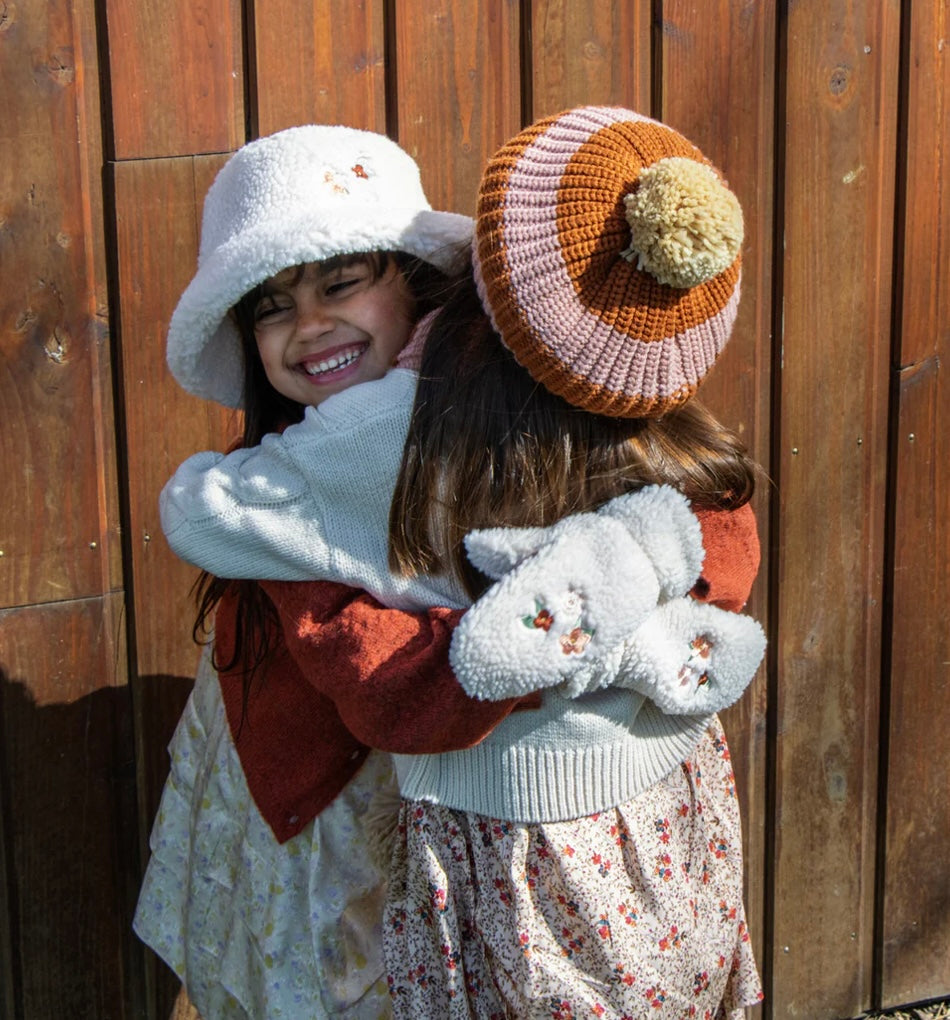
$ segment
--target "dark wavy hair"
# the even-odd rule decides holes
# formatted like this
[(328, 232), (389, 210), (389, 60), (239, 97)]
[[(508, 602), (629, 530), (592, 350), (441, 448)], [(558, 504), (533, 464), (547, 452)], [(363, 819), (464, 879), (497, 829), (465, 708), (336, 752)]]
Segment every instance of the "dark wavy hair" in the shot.
[[(276, 611), (256, 580), (227, 580), (204, 571), (196, 581), (193, 589), (197, 610), (192, 636), (198, 644), (207, 644), (218, 605), (225, 594), (233, 594), (238, 602), (234, 646), (231, 656), (222, 659), (215, 645), (212, 655), (213, 666), (219, 671), (228, 672), (239, 670), (244, 674), (244, 705), (246, 714), (247, 700), (254, 677), (262, 670), (271, 652), (271, 624), (276, 622)], [(229, 313), (240, 334), (244, 361), (243, 426), (241, 445), (249, 447), (258, 445), (267, 433), (277, 432), (303, 419), (305, 407), (281, 395), (270, 385), (259, 356), (254, 331), (255, 311), (262, 294), (262, 286), (258, 286), (242, 297)], [(380, 279), (394, 262), (405, 277), (415, 302), (413, 317), (417, 320), (437, 307), (445, 297), (449, 281), (445, 274), (430, 263), (400, 252), (374, 252), (333, 257), (323, 264), (331, 269), (363, 262), (371, 267), (374, 280)]]
[(589, 413), (573, 406), (535, 382), (501, 343), (480, 303), (471, 275), (460, 280), (435, 318), (425, 344), (414, 408), (390, 515), (390, 568), (403, 575), (455, 572), (474, 599), (484, 588), (487, 580), (465, 558), (463, 537), (471, 529), (493, 526), (545, 526), (571, 513), (593, 509), (615, 496), (654, 483), (668, 483), (686, 495), (697, 508), (737, 509), (751, 498), (759, 470), (739, 440), (695, 399), (659, 418), (615, 418)]

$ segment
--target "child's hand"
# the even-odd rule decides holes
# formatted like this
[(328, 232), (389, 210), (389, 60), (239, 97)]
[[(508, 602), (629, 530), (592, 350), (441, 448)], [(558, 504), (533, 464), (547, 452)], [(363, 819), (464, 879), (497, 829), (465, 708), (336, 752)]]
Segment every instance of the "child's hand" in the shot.
[(607, 686), (628, 687), (648, 697), (666, 714), (703, 715), (722, 710), (737, 701), (752, 679), (764, 655), (766, 639), (761, 627), (754, 619), (682, 596), (657, 607), (622, 648), (604, 657), (605, 668), (598, 677), (591, 676), (582, 691), (576, 684), (567, 685), (564, 694), (570, 696)]
[(560, 684), (578, 673), (598, 672), (596, 662), (604, 650), (616, 647), (637, 628), (658, 602), (659, 586), (654, 567), (625, 522), (608, 515), (590, 513), (567, 518), (550, 529), (496, 529), (470, 534), (466, 544), (473, 564), (492, 574), (514, 565), (462, 618), (453, 636), (449, 657), (454, 672), (467, 694), (490, 701), (517, 696)]

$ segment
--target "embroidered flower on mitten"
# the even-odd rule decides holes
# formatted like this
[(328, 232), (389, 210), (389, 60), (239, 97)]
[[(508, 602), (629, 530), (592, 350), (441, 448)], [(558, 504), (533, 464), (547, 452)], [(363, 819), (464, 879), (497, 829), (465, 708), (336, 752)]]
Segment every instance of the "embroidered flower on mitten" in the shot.
[(579, 655), (583, 654), (594, 633), (578, 626), (574, 628), (567, 634), (560, 635), (560, 642), (561, 648), (565, 655), (575, 654)]
[(679, 671), (678, 676), (681, 688), (692, 685), (696, 688), (706, 685), (709, 679), (708, 674), (709, 659), (714, 645), (710, 637), (704, 633), (693, 638), (689, 646), (689, 655)]
[(522, 617), (522, 621), (526, 627), (540, 629), (548, 633), (554, 621), (554, 615), (547, 609), (542, 607), (539, 602), (535, 599), (536, 613), (533, 617), (529, 615)]
[(559, 634), (558, 639), (561, 650), (566, 655), (574, 654), (579, 655), (583, 654), (595, 632), (594, 629), (583, 626), (583, 602), (579, 594), (568, 590), (553, 611), (545, 606), (538, 598), (534, 598), (534, 615), (529, 614), (521, 617), (522, 624), (526, 627), (549, 633), (556, 621), (563, 620), (566, 616), (571, 622), (567, 631)]

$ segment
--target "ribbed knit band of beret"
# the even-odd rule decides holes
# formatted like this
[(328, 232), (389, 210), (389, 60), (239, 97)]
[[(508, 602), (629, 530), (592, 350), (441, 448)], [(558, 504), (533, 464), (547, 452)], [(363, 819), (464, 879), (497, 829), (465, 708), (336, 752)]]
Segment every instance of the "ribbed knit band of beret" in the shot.
[(720, 174), (693, 144), (666, 125), (620, 107), (581, 107), (535, 122), (502, 147), (488, 163), (479, 189), (475, 233), (475, 273), (481, 299), (503, 341), (534, 379), (578, 408), (618, 417), (658, 417), (688, 400), (726, 345), (735, 320), (739, 298), (743, 223), (740, 205)]

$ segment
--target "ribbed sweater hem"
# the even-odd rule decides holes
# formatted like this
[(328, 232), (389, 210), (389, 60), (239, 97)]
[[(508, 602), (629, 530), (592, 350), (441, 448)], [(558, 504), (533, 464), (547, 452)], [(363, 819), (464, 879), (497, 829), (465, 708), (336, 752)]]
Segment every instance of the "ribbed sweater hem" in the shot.
[(588, 816), (624, 803), (666, 776), (692, 753), (711, 717), (668, 716), (646, 701), (637, 716), (628, 737), (614, 742), (559, 750), (528, 743), (500, 744), (489, 738), (471, 749), (434, 755), (395, 755), (401, 795), (405, 799), (430, 801), (454, 809), (515, 822), (553, 822)]

